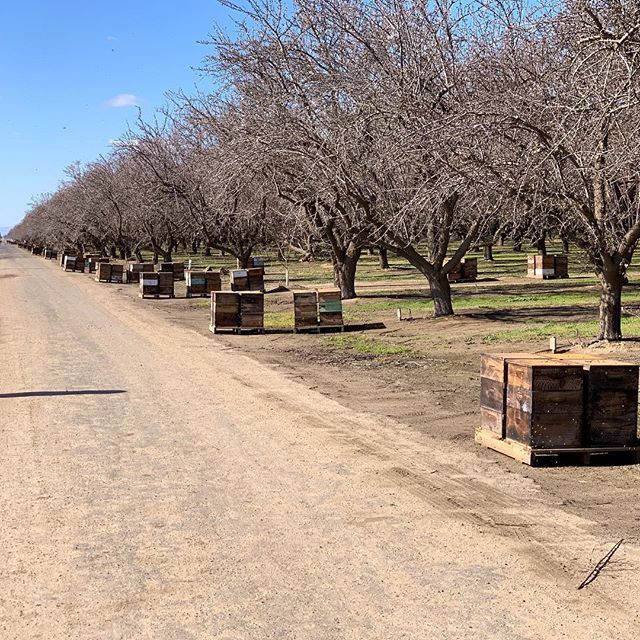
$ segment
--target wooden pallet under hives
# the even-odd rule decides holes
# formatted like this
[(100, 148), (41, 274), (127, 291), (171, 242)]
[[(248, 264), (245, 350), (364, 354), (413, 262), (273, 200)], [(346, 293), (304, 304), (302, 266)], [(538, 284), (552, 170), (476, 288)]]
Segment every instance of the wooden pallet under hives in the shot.
[(480, 444), (530, 466), (537, 466), (542, 460), (585, 465), (591, 465), (595, 460), (600, 460), (604, 457), (611, 459), (617, 458), (631, 464), (638, 462), (640, 455), (640, 446), (620, 447), (574, 447), (552, 448), (534, 448), (507, 438), (501, 438), (494, 432), (480, 428), (476, 428), (475, 435), (475, 441)]

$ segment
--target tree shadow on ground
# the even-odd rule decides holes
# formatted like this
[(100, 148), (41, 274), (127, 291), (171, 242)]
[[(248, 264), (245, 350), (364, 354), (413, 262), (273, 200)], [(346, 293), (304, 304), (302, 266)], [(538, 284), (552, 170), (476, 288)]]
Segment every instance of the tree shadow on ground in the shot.
[(530, 323), (537, 320), (541, 321), (568, 320), (579, 322), (597, 319), (597, 308), (590, 306), (584, 306), (575, 305), (564, 307), (543, 307), (482, 311), (473, 311), (458, 313), (457, 316), (478, 320)]
[(0, 399), (14, 398), (37, 397), (69, 396), (84, 395), (109, 395), (126, 393), (126, 390), (116, 389), (112, 390), (75, 390), (53, 391), (34, 391), (20, 392), (0, 394)]

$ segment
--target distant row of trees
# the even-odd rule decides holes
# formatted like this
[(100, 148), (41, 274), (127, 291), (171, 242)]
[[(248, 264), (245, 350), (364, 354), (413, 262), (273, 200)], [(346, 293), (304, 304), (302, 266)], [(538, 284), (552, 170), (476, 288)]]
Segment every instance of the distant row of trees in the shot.
[(356, 296), (355, 275), (361, 252), (370, 245), (393, 251), (416, 267), (429, 282), (436, 316), (454, 313), (447, 276), (473, 244), (491, 244), (497, 234), (541, 243), (550, 232), (583, 248), (601, 282), (600, 338), (621, 338), (621, 295), (627, 269), (640, 238), (639, 194), (640, 178), (640, 6), (633, 0), (563, 0), (484, 2), (473, 0), (298, 0), (294, 3), (251, 0), (234, 9), (239, 20), (234, 35), (214, 34), (204, 68), (217, 90), (206, 95), (172, 95), (169, 107), (152, 122), (141, 122), (106, 155), (87, 165), (71, 167), (58, 191), (38, 199), (11, 237), (48, 244), (98, 248), (125, 257), (149, 248), (167, 260), (178, 245), (219, 248), (245, 261), (257, 247), (269, 246), (311, 258), (322, 250), (331, 256), (336, 282), (345, 298)]

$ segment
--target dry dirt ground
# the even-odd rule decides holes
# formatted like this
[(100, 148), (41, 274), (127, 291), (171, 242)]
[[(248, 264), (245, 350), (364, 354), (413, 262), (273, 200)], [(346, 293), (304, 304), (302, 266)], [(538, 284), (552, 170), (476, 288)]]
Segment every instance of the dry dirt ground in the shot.
[[(398, 323), (391, 314), (380, 331), (445, 333), (451, 338), (425, 356), (368, 357), (326, 348), (326, 335), (214, 336), (207, 331), (206, 311), (192, 300), (139, 301), (132, 287), (98, 284), (87, 275), (64, 273), (55, 265), (4, 244), (0, 246), (0, 545), (0, 638), (300, 639), (491, 638), (636, 638), (640, 560), (637, 497), (640, 475), (636, 466), (530, 469), (473, 444), (471, 432), (476, 420), (479, 345), (464, 345), (463, 335), (473, 318), (459, 318), (443, 323)], [(583, 591), (576, 587), (619, 538), (625, 541), (599, 577)]]

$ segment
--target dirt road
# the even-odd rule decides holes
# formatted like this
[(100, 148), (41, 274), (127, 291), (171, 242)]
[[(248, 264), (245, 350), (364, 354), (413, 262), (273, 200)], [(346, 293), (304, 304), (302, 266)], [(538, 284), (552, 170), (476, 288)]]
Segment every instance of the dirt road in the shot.
[(639, 549), (636, 540), (626, 540), (612, 562), (592, 585), (578, 592), (576, 586), (615, 541), (595, 537), (590, 521), (565, 513), (525, 478), (467, 452), (427, 440), (400, 424), (350, 410), (277, 371), (225, 348), (221, 342), (175, 326), (159, 312), (83, 275), (64, 273), (55, 265), (4, 244), (0, 246), (0, 633), (1, 639), (244, 639), (636, 638)]

